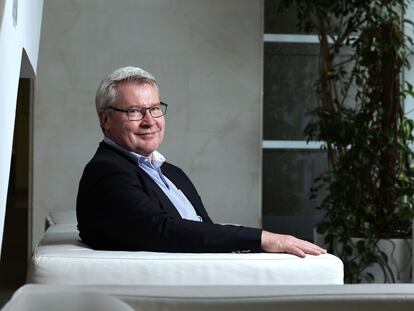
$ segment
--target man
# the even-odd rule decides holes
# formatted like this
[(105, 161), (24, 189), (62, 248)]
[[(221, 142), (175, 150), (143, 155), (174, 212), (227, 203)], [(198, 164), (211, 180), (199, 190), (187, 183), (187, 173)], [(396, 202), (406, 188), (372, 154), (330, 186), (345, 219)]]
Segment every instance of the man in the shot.
[(157, 150), (163, 140), (167, 105), (160, 101), (159, 92), (155, 78), (144, 70), (134, 67), (125, 67), (116, 70), (101, 81), (96, 94), (96, 107), (102, 129), (105, 136), (92, 160), (87, 164), (80, 182), (77, 203), (78, 228), (83, 242), (95, 249), (182, 252), (285, 252), (303, 257), (307, 254), (317, 255), (327, 252), (311, 243), (289, 236), (272, 233), (254, 228), (239, 226), (214, 224), (209, 217), (193, 184), (181, 169), (167, 162)]

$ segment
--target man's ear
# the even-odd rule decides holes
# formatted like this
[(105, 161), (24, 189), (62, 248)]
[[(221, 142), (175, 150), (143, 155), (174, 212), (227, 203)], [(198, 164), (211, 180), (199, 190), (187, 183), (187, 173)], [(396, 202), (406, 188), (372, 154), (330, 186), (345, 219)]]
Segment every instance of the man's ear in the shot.
[(102, 111), (100, 112), (99, 113), (99, 118), (101, 127), (105, 132), (109, 130), (110, 126), (109, 123), (109, 119), (110, 117), (107, 111)]

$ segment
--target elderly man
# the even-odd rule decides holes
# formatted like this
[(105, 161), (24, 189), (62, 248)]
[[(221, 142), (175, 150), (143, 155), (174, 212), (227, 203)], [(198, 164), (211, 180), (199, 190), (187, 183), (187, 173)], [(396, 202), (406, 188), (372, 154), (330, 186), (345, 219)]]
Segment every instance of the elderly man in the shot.
[(286, 252), (302, 257), (308, 254), (317, 255), (327, 252), (311, 243), (290, 236), (272, 233), (259, 229), (241, 226), (215, 224), (209, 217), (193, 184), (181, 169), (167, 162), (157, 150), (163, 140), (165, 127), (165, 115), (168, 105), (160, 101), (159, 92), (155, 78), (144, 70), (134, 67), (125, 67), (116, 70), (103, 79), (96, 93), (96, 107), (104, 137), (91, 161), (87, 164), (80, 182), (77, 203), (78, 228), (83, 242), (95, 249), (179, 252)]

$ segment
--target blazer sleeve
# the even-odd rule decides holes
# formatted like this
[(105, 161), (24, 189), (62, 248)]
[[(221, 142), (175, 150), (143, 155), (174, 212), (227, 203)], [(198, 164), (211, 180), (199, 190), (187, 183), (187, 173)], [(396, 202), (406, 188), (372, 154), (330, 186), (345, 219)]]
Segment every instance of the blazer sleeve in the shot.
[(161, 203), (159, 199), (140, 176), (138, 168), (129, 166), (127, 170), (124, 164), (115, 161), (96, 160), (89, 163), (86, 167), (80, 182), (77, 200), (77, 207), (78, 227), (82, 241), (96, 249), (129, 250), (183, 252), (261, 252), (261, 229), (239, 226), (215, 224), (211, 222), (198, 222), (186, 220), (171, 214)]

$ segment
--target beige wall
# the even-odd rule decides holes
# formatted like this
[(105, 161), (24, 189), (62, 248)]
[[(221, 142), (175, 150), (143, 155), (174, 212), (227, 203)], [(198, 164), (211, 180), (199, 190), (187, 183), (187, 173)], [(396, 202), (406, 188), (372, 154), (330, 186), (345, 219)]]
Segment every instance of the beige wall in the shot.
[(101, 0), (56, 0), (45, 2), (38, 74), (35, 87), (33, 199), (34, 244), (38, 241), (43, 228), (43, 220), (46, 213), (51, 210), (74, 209), (78, 183), (83, 167), (93, 154), (102, 138), (95, 113), (93, 100), (96, 87), (103, 76), (119, 66), (138, 65), (149, 71), (158, 79), (162, 99), (169, 104), (166, 135), (161, 151), (169, 161), (183, 168), (195, 183), (212, 218), (218, 222), (231, 222), (256, 226), (260, 225), (260, 173), (262, 61), (262, 1), (240, 0), (157, 0), (150, 1), (122, 0), (117, 1)]

